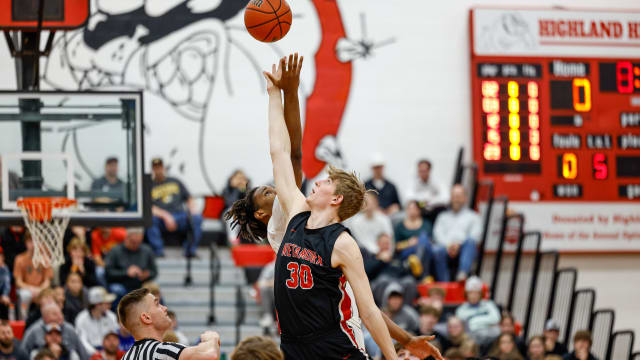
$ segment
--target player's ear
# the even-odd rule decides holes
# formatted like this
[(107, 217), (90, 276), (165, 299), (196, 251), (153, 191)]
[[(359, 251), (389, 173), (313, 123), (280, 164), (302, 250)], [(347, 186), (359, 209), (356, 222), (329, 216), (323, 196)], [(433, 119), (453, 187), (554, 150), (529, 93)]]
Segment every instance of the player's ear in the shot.
[(256, 219), (261, 221), (265, 218), (266, 214), (262, 209), (259, 209), (255, 211), (254, 214), (253, 214)]
[(343, 199), (343, 195), (341, 195), (337, 194), (339, 195), (334, 195), (331, 203), (334, 205), (340, 205), (342, 202), (344, 198)]
[(147, 312), (141, 312), (139, 316), (141, 323), (147, 325), (151, 324), (152, 322), (151, 318)]

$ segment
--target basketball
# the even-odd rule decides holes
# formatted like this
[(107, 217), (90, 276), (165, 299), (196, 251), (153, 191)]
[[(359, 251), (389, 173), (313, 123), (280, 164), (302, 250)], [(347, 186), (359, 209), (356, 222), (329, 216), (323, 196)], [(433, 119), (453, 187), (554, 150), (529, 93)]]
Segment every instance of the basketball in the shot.
[(288, 4), (285, 0), (251, 0), (246, 7), (244, 17), (245, 25), (249, 33), (256, 39), (262, 42), (274, 42), (283, 38), (288, 32), (291, 26), (292, 20), (292, 15), (291, 10)]

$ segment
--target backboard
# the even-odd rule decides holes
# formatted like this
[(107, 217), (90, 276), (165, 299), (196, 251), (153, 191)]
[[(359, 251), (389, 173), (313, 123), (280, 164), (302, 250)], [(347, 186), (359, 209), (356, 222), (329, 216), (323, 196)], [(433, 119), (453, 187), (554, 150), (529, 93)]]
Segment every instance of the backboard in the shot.
[[(143, 224), (150, 214), (148, 180), (143, 175), (144, 154), (143, 133), (142, 92), (28, 92), (0, 91), (0, 133), (3, 137), (0, 146), (0, 224), (20, 224), (22, 220), (16, 201), (21, 198), (32, 197), (65, 197), (77, 200), (78, 206), (71, 218), (71, 224), (94, 226), (126, 226)], [(37, 131), (27, 123), (38, 123)]]
[(4, 0), (0, 0), (0, 29), (11, 30), (35, 30), (37, 26), (40, 1), (43, 3), (43, 18), (42, 29), (47, 30), (60, 29), (69, 30), (84, 26), (89, 16), (89, 0)]

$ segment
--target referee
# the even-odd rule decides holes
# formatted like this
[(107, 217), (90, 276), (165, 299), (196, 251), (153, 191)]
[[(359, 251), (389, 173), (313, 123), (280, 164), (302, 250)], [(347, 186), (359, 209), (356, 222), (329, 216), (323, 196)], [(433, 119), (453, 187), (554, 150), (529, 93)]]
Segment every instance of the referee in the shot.
[(124, 360), (218, 360), (220, 355), (220, 341), (218, 333), (211, 331), (204, 332), (200, 337), (201, 342), (198, 346), (187, 347), (181, 344), (170, 342), (161, 342), (165, 332), (171, 328), (172, 323), (167, 313), (167, 308), (159, 303), (159, 299), (152, 295), (148, 289), (142, 288), (130, 292), (120, 300), (117, 310), (121, 324), (132, 334), (136, 341), (121, 359)]

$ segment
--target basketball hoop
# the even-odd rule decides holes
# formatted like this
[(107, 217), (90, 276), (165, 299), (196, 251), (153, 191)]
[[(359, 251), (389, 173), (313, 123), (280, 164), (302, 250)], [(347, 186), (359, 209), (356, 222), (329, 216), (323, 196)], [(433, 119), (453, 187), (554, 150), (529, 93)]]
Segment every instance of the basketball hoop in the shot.
[(36, 267), (41, 264), (44, 267), (56, 266), (64, 263), (64, 256), (62, 246), (62, 242), (63, 236), (68, 224), (72, 210), (76, 204), (76, 200), (64, 198), (48, 197), (36, 197), (32, 198), (26, 198), (16, 201), (21, 210), (23, 218), (27, 227), (30, 232), (34, 247), (33, 263)]

